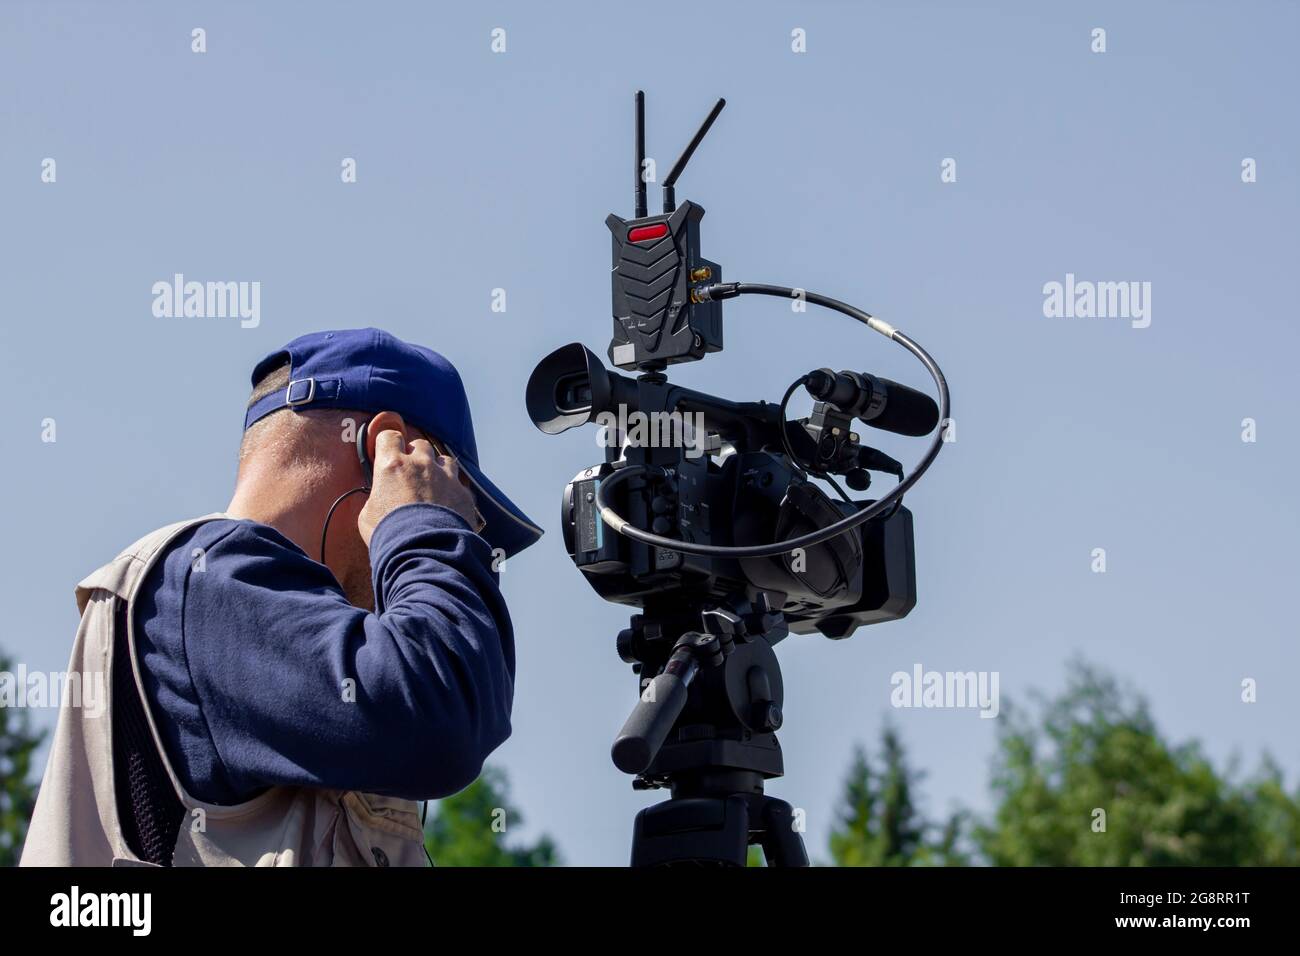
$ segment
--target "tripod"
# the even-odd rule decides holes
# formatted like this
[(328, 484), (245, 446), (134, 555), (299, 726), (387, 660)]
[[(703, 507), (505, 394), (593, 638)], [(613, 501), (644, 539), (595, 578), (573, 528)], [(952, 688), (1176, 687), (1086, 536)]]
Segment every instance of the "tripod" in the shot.
[(671, 798), (637, 813), (630, 859), (632, 866), (698, 865), (746, 866), (749, 844), (759, 845), (769, 866), (808, 866), (808, 860), (791, 805), (763, 793), (764, 780), (783, 775), (783, 758), (775, 733), (782, 723), (783, 684), (773, 645), (788, 634), (784, 619), (761, 595), (757, 603), (739, 602), (698, 611), (703, 630), (683, 630), (674, 641), (671, 620), (637, 614), (618, 640), (619, 655), (644, 673), (663, 660), (664, 648), (671, 647), (661, 673), (642, 681), (642, 696), (611, 748), (615, 765), (633, 775), (636, 789), (670, 787)]

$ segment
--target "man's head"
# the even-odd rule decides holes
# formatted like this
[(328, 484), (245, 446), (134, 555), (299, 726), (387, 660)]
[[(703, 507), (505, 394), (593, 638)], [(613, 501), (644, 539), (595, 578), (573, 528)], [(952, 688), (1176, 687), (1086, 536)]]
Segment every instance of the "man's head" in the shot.
[[(509, 556), (533, 543), (542, 532), (480, 472), (467, 398), (455, 369), (437, 353), (401, 341), (377, 329), (321, 332), (299, 338), (265, 359), (255, 368), (241, 451), (236, 502), (257, 501), (253, 513), (278, 517), (270, 522), (316, 559), (320, 544), (309, 547), (313, 522), (319, 514), (318, 535), (329, 507), (340, 495), (368, 484), (358, 453), (356, 437), (365, 424), (365, 453), (374, 463), (378, 436), (389, 429), (402, 435), (405, 444), (429, 441), (437, 454), (451, 456), (458, 480), (472, 490), (474, 502), (485, 520), (481, 533), (494, 548)], [(327, 529), (324, 558), (351, 600), (360, 606), (372, 606), (368, 550), (356, 523), (368, 496), (359, 492), (340, 501)]]

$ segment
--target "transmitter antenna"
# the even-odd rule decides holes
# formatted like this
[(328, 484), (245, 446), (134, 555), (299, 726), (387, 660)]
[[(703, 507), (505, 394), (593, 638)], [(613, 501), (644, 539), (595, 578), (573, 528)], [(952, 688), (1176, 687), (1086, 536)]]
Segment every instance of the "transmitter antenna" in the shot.
[(676, 210), (675, 195), (675, 184), (696, 149), (726, 104), (725, 98), (720, 98), (677, 160), (663, 183), (663, 213), (667, 214)]
[(634, 218), (644, 218), (648, 215), (647, 190), (644, 176), (645, 158), (645, 133), (644, 92), (639, 90), (635, 93), (635, 193)]

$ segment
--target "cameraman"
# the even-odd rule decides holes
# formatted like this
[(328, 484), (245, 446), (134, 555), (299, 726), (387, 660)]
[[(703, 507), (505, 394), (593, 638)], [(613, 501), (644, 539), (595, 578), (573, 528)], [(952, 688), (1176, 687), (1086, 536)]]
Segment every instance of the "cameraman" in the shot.
[(510, 618), (498, 586), (494, 560), (532, 545), (542, 532), (481, 474), (467, 398), (457, 372), (442, 356), (374, 329), (314, 333), (297, 339), (255, 367), (234, 496), (226, 512), (176, 524), (150, 534), (82, 582), (76, 593), (82, 616), (69, 670), (107, 686), (109, 705), (103, 717), (62, 709), (22, 859), (23, 865), (423, 865), (423, 831), (414, 801), (450, 795), (474, 781), (485, 758), (509, 736), (515, 660)]

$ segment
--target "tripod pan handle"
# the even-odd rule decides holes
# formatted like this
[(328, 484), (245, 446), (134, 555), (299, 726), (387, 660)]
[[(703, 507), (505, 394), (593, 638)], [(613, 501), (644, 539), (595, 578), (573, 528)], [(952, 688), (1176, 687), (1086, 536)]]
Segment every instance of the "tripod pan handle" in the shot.
[(649, 767), (681, 713), (687, 701), (689, 684), (700, 666), (689, 651), (677, 651), (665, 670), (650, 681), (612, 746), (611, 756), (618, 769), (629, 774), (640, 774)]

